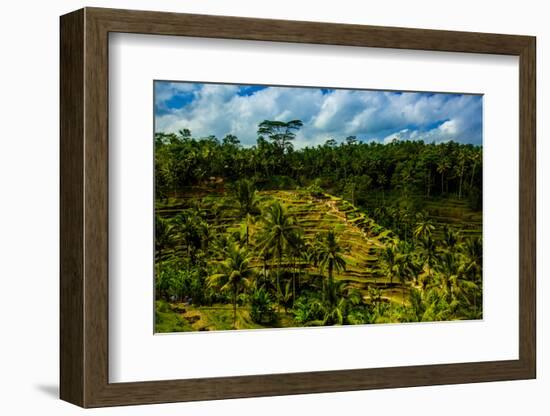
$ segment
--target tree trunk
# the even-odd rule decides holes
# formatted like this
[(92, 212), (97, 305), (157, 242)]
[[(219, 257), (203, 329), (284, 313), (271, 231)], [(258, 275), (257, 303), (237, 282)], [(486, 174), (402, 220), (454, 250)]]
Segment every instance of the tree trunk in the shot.
[(293, 308), (294, 306), (295, 301), (296, 285), (296, 274), (294, 271), (292, 279), (293, 283)]
[(233, 328), (236, 329), (236, 312), (237, 290), (234, 284), (233, 295)]
[(476, 165), (477, 165), (477, 161), (475, 161), (473, 165), (472, 170), (470, 181), (469, 187), (470, 193), (473, 186), (473, 182), (475, 173)]
[(278, 263), (277, 282), (277, 286), (278, 302), (280, 308), (281, 299), (281, 295), (280, 278), (281, 269), (282, 259), (281, 251), (279, 251), (278, 259)]
[(264, 285), (267, 285), (267, 260), (264, 256), (263, 261), (263, 271), (264, 281)]
[(462, 196), (462, 185), (464, 173), (464, 163), (463, 161), (461, 168), (460, 176), (459, 181), (459, 191), (458, 196), (460, 200)]
[(249, 230), (248, 213), (245, 218), (245, 235), (246, 247), (248, 247), (249, 241)]
[(334, 300), (332, 290), (333, 292), (333, 267), (331, 263), (329, 263), (328, 271), (329, 279), (328, 283), (329, 299), (330, 304), (333, 304)]

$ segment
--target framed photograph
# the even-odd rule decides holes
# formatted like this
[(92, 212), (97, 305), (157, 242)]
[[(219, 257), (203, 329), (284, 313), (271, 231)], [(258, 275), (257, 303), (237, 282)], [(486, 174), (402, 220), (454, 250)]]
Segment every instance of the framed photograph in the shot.
[(535, 175), (535, 37), (91, 8), (84, 8), (61, 17), (61, 266), (60, 343), (61, 399), (85, 407), (93, 407), (525, 379), (536, 378)]

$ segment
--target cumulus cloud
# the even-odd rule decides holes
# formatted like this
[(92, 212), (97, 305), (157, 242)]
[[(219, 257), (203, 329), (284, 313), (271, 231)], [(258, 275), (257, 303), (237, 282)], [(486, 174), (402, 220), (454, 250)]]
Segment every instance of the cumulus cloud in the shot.
[(247, 86), (218, 84), (168, 83), (156, 82), (155, 87), (155, 117), (156, 131), (175, 132), (183, 128), (189, 128), (195, 137), (214, 135), (221, 138), (227, 134), (236, 134), (244, 145), (253, 145), (256, 141), (257, 125), (265, 119), (286, 121), (299, 118), (305, 124), (296, 136), (296, 147), (310, 146), (323, 143), (330, 138), (340, 141), (351, 134), (363, 141), (422, 140), (429, 142), (439, 142), (451, 140), (466, 143), (482, 144), (482, 97), (477, 95), (430, 93), (402, 93), (379, 91), (351, 90), (339, 90), (312, 88), (270, 87), (254, 90)]

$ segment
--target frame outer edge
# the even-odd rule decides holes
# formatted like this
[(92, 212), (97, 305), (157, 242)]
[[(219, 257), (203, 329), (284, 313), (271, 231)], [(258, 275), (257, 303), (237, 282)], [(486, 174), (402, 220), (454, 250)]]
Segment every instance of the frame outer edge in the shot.
[(526, 378), (532, 379), (536, 378), (536, 351), (537, 347), (536, 322), (536, 37), (529, 37), (520, 55), (520, 144), (519, 148), (520, 156), (520, 268), (520, 305), (524, 306), (520, 310), (520, 359), (523, 364)]
[(442, 52), (457, 52), (491, 54), (519, 55), (532, 36), (416, 28), (308, 21), (287, 20), (218, 15), (194, 14), (137, 10), (130, 10), (94, 7), (87, 7), (86, 12), (89, 17), (102, 22), (107, 30), (115, 32), (213, 38), (277, 42), (304, 43), (347, 46), (421, 50), (430, 50)]
[[(535, 218), (522, 218), (535, 214), (535, 103), (535, 37), (333, 24), (327, 23), (331, 33), (327, 38), (312, 29), (326, 27), (324, 23), (287, 21), (94, 8), (85, 8), (61, 18), (61, 281), (61, 398), (83, 407), (92, 407), (312, 393), (524, 379), (535, 376), (535, 233)], [(375, 47), (384, 47), (520, 55), (520, 227), (524, 232), (520, 233), (520, 303), (520, 360), (392, 368), (346, 370), (324, 373), (299, 373), (110, 384), (108, 379), (108, 67), (108, 31), (315, 43), (364, 45), (372, 40)], [(255, 30), (247, 32), (245, 23)], [(410, 40), (413, 33), (419, 38)]]
[(60, 242), (60, 399), (83, 407), (85, 402), (84, 393), (84, 376), (85, 372), (84, 353), (85, 348), (84, 325), (85, 320), (83, 306), (85, 301), (83, 263), (84, 248), (83, 209), (84, 186), (83, 181), (84, 157), (83, 153), (84, 127), (84, 14), (82, 9), (60, 17)]
[(108, 223), (109, 212), (108, 205), (108, 76), (108, 31), (92, 8), (84, 8), (84, 121), (84, 141), (83, 145), (84, 165), (83, 225), (84, 233), (84, 254), (83, 258), (84, 280), (84, 333), (85, 337), (84, 354), (84, 400), (83, 407), (96, 407), (109, 384), (108, 349), (109, 326), (108, 321), (109, 298), (108, 293), (108, 258), (109, 254), (108, 243), (109, 228)]

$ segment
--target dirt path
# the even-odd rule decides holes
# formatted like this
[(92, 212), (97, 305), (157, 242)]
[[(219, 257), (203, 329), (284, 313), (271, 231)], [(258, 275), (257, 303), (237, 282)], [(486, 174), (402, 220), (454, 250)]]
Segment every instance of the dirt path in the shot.
[(350, 222), (347, 218), (346, 214), (338, 209), (336, 201), (330, 200), (325, 203), (329, 208), (329, 212), (340, 218), (345, 222), (347, 226), (352, 228), (352, 229), (360, 234), (367, 242), (370, 241), (366, 233), (363, 229), (359, 227), (355, 224)]

